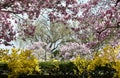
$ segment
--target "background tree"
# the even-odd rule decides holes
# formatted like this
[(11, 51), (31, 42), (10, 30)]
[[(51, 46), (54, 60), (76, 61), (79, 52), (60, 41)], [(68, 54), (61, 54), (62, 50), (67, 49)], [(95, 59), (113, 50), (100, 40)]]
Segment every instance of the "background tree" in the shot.
[[(35, 29), (32, 24), (27, 24), (25, 19), (24, 16), (27, 16), (30, 20), (31, 18), (31, 20), (39, 17), (39, 15), (40, 15), (46, 10), (50, 11), (49, 12), (48, 14), (51, 22), (52, 20), (53, 22), (54, 18), (61, 19), (61, 15), (62, 13), (63, 17), (67, 15), (69, 13), (65, 11), (68, 10), (69, 10), (74, 13), (74, 11), (72, 11), (72, 8), (75, 3), (76, 5), (76, 1), (72, 0), (55, 0), (57, 1), (52, 0), (48, 1), (50, 0), (24, 0), (25, 1), (21, 0), (2, 0), (0, 3), (0, 16), (1, 20), (0, 18), (1, 23), (0, 28), (0, 40), (1, 44), (10, 45), (9, 42), (15, 39), (15, 37), (18, 32), (17, 30), (13, 31), (13, 27), (11, 23), (10, 19), (16, 23), (20, 23), (20, 19), (22, 19), (22, 21), (25, 21), (21, 23), (24, 25), (22, 25), (24, 29), (24, 32), (29, 35), (33, 35)], [(20, 15), (22, 16), (18, 19), (14, 16), (17, 16)], [(66, 6), (63, 5), (63, 2), (66, 3)], [(53, 14), (57, 12), (59, 14)], [(73, 6), (69, 8), (70, 5), (71, 5)], [(55, 21), (57, 21), (56, 19)]]
[[(119, 8), (120, 10), (120, 4), (119, 0), (90, 0), (85, 3), (82, 3), (82, 0), (79, 1), (75, 0), (33, 0), (23, 0), (2, 0), (0, 4), (0, 9), (1, 25), (0, 30), (1, 32), (0, 37), (1, 41), (0, 41), (2, 44), (9, 45), (9, 42), (13, 40), (14, 40), (16, 35), (23, 36), (29, 36), (33, 37), (36, 29), (36, 26), (32, 25), (34, 24), (34, 20), (40, 16), (40, 15), (45, 13), (48, 16), (50, 24), (51, 25), (56, 28), (57, 27), (52, 24), (58, 25), (56, 24), (61, 23), (65, 24), (62, 26), (65, 26), (67, 25), (69, 26), (67, 27), (70, 28), (75, 32), (74, 37), (76, 37), (76, 40), (81, 43), (86, 45), (89, 48), (93, 48), (91, 49), (98, 50), (103, 46), (114, 42), (118, 43), (120, 38), (120, 28), (119, 30), (120, 24), (120, 13)], [(21, 29), (18, 28), (18, 31), (16, 28), (13, 32), (14, 29), (11, 23), (10, 19), (21, 26)], [(76, 28), (73, 24), (69, 25), (67, 24), (70, 24), (70, 22), (77, 22), (77, 26)], [(51, 43), (53, 38), (56, 39), (56, 37), (51, 37), (51, 35), (47, 36), (51, 39)], [(29, 18), (29, 19), (31, 21), (25, 20)], [(16, 16), (18, 17), (20, 18), (16, 18)], [(45, 30), (43, 31), (47, 31), (49, 30)], [(45, 34), (48, 35), (48, 34), (49, 33)], [(53, 29), (52, 32), (54, 29), (53, 27)], [(25, 39), (24, 37), (23, 40)]]

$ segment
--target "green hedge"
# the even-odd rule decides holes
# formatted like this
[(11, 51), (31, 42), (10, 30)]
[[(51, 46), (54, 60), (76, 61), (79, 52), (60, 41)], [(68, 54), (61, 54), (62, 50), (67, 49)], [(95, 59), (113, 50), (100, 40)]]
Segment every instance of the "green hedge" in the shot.
[[(39, 64), (42, 71), (43, 72), (36, 73), (35, 75), (31, 75), (31, 77), (33, 76), (38, 78), (42, 78), (42, 76), (43, 76), (47, 75), (46, 78), (47, 78), (48, 75), (51, 76), (49, 75), (54, 76), (54, 78), (57, 76), (61, 76), (61, 77), (62, 78), (62, 76), (67, 76), (67, 75), (70, 76), (70, 77), (67, 78), (73, 77), (71, 76), (76, 76), (77, 77), (78, 75), (74, 74), (74, 71), (77, 71), (78, 74), (79, 72), (77, 68), (73, 63), (74, 62), (65, 62), (61, 61), (63, 62), (40, 62), (40, 64)], [(88, 77), (86, 76), (91, 75), (92, 78), (99, 78), (97, 77), (104, 78), (108, 78), (106, 77), (112, 78), (115, 72), (116, 72), (115, 69), (111, 68), (109, 67), (111, 66), (107, 66), (110, 64), (106, 64), (105, 66), (98, 66), (95, 68), (96, 69), (90, 72), (85, 73), (85, 75), (83, 76)], [(0, 77), (5, 76), (7, 76), (4, 74), (8, 74), (6, 73), (10, 72), (8, 67), (7, 64), (3, 63), (0, 63)], [(25, 78), (29, 76), (24, 75), (20, 75), (20, 78)], [(78, 76), (80, 77), (84, 77), (81, 75)], [(36, 76), (39, 76), (39, 77), (38, 77)]]
[(89, 71), (89, 75), (93, 78), (98, 78), (96, 77), (105, 78), (113, 78), (113, 77), (116, 72), (116, 70), (111, 67), (111, 63), (108, 64), (104, 65), (106, 66), (97, 66), (94, 68), (96, 69), (90, 72)]
[(77, 70), (77, 66), (76, 68), (75, 65), (71, 62), (55, 62), (57, 63), (53, 62), (41, 62), (40, 65), (42, 72), (41, 74), (43, 75), (47, 74), (45, 75), (74, 75), (74, 70)]
[(9, 73), (8, 72), (8, 68), (9, 69), (7, 64), (2, 62), (0, 62), (0, 75), (5, 74)]

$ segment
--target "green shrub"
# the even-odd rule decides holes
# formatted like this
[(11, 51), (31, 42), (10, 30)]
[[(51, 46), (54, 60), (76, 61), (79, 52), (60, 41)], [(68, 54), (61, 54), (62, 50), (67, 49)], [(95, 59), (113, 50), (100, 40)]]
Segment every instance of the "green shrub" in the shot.
[(40, 62), (40, 65), (42, 72), (41, 74), (46, 75), (74, 75), (74, 70), (76, 69), (74, 64), (71, 62), (54, 62), (50, 61), (52, 62)]
[(62, 75), (74, 75), (74, 70), (77, 70), (76, 66), (72, 63), (74, 62), (60, 62), (59, 65), (59, 73)]
[(103, 66), (100, 65), (95, 67), (95, 69), (89, 72), (89, 74), (91, 77), (92, 78), (98, 78), (96, 77), (105, 78), (113, 78), (113, 77), (116, 72), (116, 71), (113, 67), (112, 69), (112, 64), (108, 63), (110, 64), (106, 64)]
[(41, 68), (41, 72), (42, 70), (41, 75), (55, 75), (58, 71), (58, 66), (52, 62), (50, 61), (48, 62), (40, 62), (40, 64), (39, 64)]
[(5, 74), (9, 73), (8, 72), (8, 68), (9, 69), (7, 64), (2, 62), (0, 62), (0, 75)]

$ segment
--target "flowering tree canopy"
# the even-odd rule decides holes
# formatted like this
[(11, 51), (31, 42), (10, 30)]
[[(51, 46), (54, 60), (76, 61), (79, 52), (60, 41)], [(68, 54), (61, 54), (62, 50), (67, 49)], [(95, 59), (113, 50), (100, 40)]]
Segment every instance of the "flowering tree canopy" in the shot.
[(44, 61), (49, 60), (50, 56), (51, 56), (50, 49), (47, 45), (47, 43), (39, 41), (37, 42), (35, 42), (31, 44), (26, 46), (25, 48), (29, 50), (33, 50), (32, 56), (33, 55), (39, 60), (40, 60)]
[[(68, 8), (68, 6), (77, 4), (75, 0), (43, 0), (45, 1), (41, 0), (2, 0), (0, 3), (0, 42), (1, 44), (10, 45), (7, 43), (15, 39), (15, 37), (18, 32), (14, 31), (13, 30), (13, 25), (11, 23), (10, 19), (16, 23), (19, 23), (19, 19), (18, 21), (15, 16), (19, 15), (19, 14), (23, 16), (26, 14), (27, 15), (29, 19), (33, 19), (38, 18), (41, 13), (42, 15), (42, 11), (47, 9), (48, 11), (51, 10), (48, 14), (51, 21), (53, 21), (55, 17), (56, 19), (57, 14), (54, 15), (54, 13), (58, 13), (64, 15), (64, 16), (68, 14), (65, 10), (67, 9), (73, 11), (71, 12), (76, 12), (71, 9), (73, 9), (73, 5), (71, 8)], [(28, 35), (33, 35), (34, 31), (35, 31), (35, 27), (31, 26), (33, 25), (28, 25), (27, 23), (27, 26), (24, 22), (23, 29), (24, 27), (23, 31)], [(62, 4), (64, 1), (66, 4), (64, 7)], [(25, 21), (24, 18), (19, 18), (21, 19)], [(58, 15), (59, 18), (62, 15)]]
[[(32, 25), (32, 21), (30, 24), (26, 23), (26, 19), (24, 19), (25, 14), (30, 20), (34, 20), (40, 16), (38, 15), (41, 15), (45, 13), (47, 14), (50, 21), (51, 22), (61, 22), (65, 24), (69, 23), (70, 20), (74, 21), (78, 21), (78, 27), (71, 27), (72, 30), (76, 32), (78, 39), (80, 39), (84, 40), (83, 42), (88, 44), (90, 47), (92, 43), (97, 44), (99, 44), (107, 39), (111, 40), (115, 40), (119, 38), (119, 34), (120, 30), (119, 31), (120, 23), (120, 13), (119, 9), (120, 5), (120, 1), (118, 0), (89, 0), (85, 3), (80, 3), (83, 1), (81, 0), (80, 1), (74, 0), (32, 0), (2, 0), (0, 3), (0, 43), (2, 44), (9, 45), (9, 42), (15, 39), (17, 33), (22, 33), (21, 35), (25, 34), (28, 35), (33, 36), (35, 31), (36, 27)], [(22, 31), (20, 31), (14, 30), (14, 26), (11, 21), (11, 20), (18, 24), (20, 23), (20, 20), (18, 19), (21, 19), (25, 22), (22, 22), (21, 27), (22, 27)], [(16, 18), (17, 15), (21, 15), (22, 17), (22, 18), (20, 17)], [(82, 34), (81, 32), (82, 30)]]
[(61, 55), (62, 59), (67, 60), (71, 59), (71, 60), (77, 57), (78, 56), (85, 57), (86, 55), (87, 57), (86, 58), (90, 59), (90, 57), (88, 57), (88, 55), (92, 54), (91, 53), (90, 49), (85, 46), (87, 45), (83, 44), (82, 44), (74, 42), (71, 42), (67, 44), (62, 46), (58, 49), (60, 49), (60, 57)]

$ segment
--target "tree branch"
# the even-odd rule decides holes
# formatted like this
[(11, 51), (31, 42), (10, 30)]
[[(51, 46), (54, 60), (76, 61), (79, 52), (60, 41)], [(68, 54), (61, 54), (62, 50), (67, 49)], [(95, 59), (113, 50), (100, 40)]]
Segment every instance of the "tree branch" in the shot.
[(120, 0), (117, 0), (115, 4), (116, 7), (117, 5), (120, 1)]

